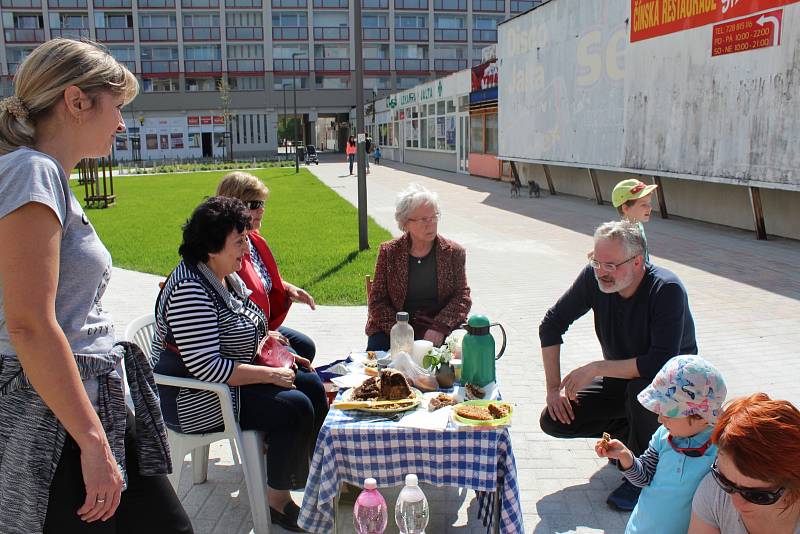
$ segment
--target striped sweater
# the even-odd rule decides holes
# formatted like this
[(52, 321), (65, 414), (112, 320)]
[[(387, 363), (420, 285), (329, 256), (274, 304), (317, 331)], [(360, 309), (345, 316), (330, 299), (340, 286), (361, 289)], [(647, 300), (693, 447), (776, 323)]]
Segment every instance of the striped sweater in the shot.
[[(227, 277), (229, 291), (202, 262), (194, 266), (181, 262), (167, 280), (156, 304), (156, 319), (157, 333), (154, 340), (153, 353), (158, 360), (154, 368), (157, 373), (174, 376), (188, 377), (210, 382), (223, 383), (228, 381), (235, 367), (235, 362), (250, 363), (255, 355), (260, 341), (266, 334), (265, 320), (261, 311), (248, 297), (250, 292), (239, 277), (234, 273)], [(160, 386), (162, 411), (168, 426), (184, 433), (208, 432), (223, 425), (222, 413), (217, 397), (213, 392)], [(230, 387), (237, 420), (239, 412), (239, 387)]]

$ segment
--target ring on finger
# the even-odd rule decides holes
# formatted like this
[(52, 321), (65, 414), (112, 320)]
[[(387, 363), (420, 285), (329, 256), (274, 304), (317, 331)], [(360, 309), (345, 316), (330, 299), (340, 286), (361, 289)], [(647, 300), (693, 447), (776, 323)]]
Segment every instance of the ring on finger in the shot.
[(97, 497), (96, 502), (101, 504), (105, 502), (107, 500), (105, 499), (98, 498)]

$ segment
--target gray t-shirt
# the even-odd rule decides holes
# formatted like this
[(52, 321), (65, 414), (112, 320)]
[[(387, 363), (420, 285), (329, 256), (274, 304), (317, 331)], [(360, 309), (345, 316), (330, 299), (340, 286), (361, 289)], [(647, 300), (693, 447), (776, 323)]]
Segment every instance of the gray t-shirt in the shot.
[[(56, 215), (62, 227), (59, 274), (55, 305), (56, 317), (74, 353), (89, 354), (105, 354), (112, 349), (115, 337), (112, 318), (102, 308), (101, 299), (109, 281), (112, 267), (110, 254), (98, 237), (78, 201), (69, 189), (69, 182), (59, 163), (48, 155), (23, 147), (0, 158), (0, 220), (27, 203), (37, 202), (48, 206)], [(2, 303), (2, 280), (0, 280), (0, 354), (13, 355), (15, 350), (10, 341)], [(37, 243), (29, 243), (34, 250)]]
[[(693, 513), (704, 522), (717, 529), (724, 534), (749, 534), (732, 502), (730, 495), (724, 492), (714, 480), (710, 472), (702, 481), (696, 491), (693, 499), (692, 508)], [(794, 534), (800, 534), (800, 524), (794, 529)]]

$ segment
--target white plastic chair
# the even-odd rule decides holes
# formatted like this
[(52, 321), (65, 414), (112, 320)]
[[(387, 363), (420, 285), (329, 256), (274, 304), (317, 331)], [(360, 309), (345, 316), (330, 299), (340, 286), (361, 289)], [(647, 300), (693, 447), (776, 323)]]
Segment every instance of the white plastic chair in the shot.
[[(191, 452), (194, 485), (205, 482), (207, 478), (209, 451), (210, 443), (226, 439), (230, 441), (232, 454), (236, 462), (236, 448), (240, 451), (241, 463), (248, 492), (255, 534), (270, 534), (270, 512), (266, 505), (267, 491), (267, 470), (264, 449), (264, 433), (257, 431), (242, 431), (235, 419), (229, 387), (225, 384), (206, 382), (197, 379), (174, 377), (154, 373), (155, 382), (160, 385), (210, 391), (217, 393), (222, 409), (224, 428), (219, 432), (200, 434), (186, 434), (167, 429), (173, 467), (173, 473), (168, 477), (174, 489), (178, 490), (184, 457)], [(135, 343), (142, 349), (148, 359), (152, 359), (153, 337), (156, 331), (155, 318), (152, 313), (137, 318), (128, 325), (125, 331), (125, 339)]]

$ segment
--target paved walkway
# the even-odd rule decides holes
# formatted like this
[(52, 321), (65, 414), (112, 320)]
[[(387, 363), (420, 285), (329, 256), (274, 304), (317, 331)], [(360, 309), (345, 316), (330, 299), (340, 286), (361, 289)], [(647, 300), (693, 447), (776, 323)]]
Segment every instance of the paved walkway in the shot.
[[(510, 198), (508, 185), (490, 180), (409, 166), (393, 164), (373, 167), (368, 179), (368, 212), (381, 225), (399, 234), (393, 219), (395, 195), (413, 180), (439, 193), (442, 205), (441, 234), (462, 243), (467, 249), (467, 269), (474, 302), (472, 309), (504, 324), (509, 335), (509, 348), (497, 366), (504, 393), (516, 407), (512, 434), (527, 532), (622, 532), (628, 515), (610, 510), (605, 503), (606, 494), (619, 483), (619, 475), (594, 455), (590, 440), (556, 440), (541, 433), (537, 420), (544, 403), (544, 381), (537, 330), (544, 312), (571, 283), (584, 264), (594, 227), (615, 217), (615, 210), (581, 198), (543, 195), (542, 199)], [(752, 233), (690, 221), (654, 219), (647, 228), (653, 261), (676, 272), (688, 288), (701, 354), (716, 363), (725, 374), (731, 397), (760, 390), (800, 404), (797, 386), (800, 327), (800, 243), (786, 240), (756, 241)], [(189, 488), (190, 474), (185, 472), (180, 494), (198, 532), (247, 533), (251, 527), (240, 469), (233, 466), (226, 444), (218, 444), (213, 447), (209, 483)], [(351, 349), (365, 346), (366, 307), (319, 307), (315, 312), (295, 305), (286, 324), (312, 334), (318, 345), (318, 363), (341, 357)], [(117, 269), (104, 302), (118, 320), (118, 331), (134, 317), (151, 310), (159, 278)], [(454, 489), (438, 490), (426, 489), (432, 504), (431, 534), (451, 532), (486, 532), (476, 519), (474, 493)], [(601, 355), (589, 315), (570, 328), (562, 353), (564, 371)], [(324, 182), (353, 204), (357, 194), (355, 177), (346, 176), (346, 163), (336, 161), (309, 168)], [(353, 532), (344, 506), (342, 532)]]

